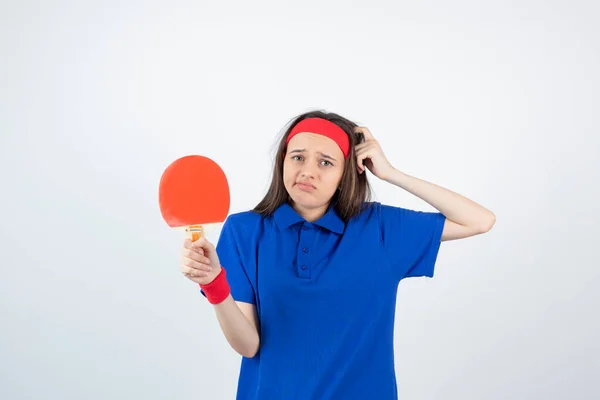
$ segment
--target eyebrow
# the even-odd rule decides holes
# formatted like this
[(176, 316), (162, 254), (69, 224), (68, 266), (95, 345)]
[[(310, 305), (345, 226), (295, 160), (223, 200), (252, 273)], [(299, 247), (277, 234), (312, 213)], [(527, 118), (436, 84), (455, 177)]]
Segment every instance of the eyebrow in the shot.
[[(334, 161), (338, 161), (336, 159), (329, 155), (321, 152), (316, 152), (319, 154), (324, 158), (329, 159)], [(290, 154), (295, 153), (300, 153), (305, 152), (305, 149), (294, 149), (289, 152)]]

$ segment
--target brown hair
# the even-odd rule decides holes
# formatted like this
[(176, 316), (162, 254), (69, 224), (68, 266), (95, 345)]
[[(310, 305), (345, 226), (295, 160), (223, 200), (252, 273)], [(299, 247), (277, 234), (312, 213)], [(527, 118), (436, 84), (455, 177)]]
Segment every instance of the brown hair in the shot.
[(287, 148), (286, 143), (286, 138), (297, 123), (306, 118), (321, 118), (333, 122), (345, 131), (350, 141), (350, 153), (346, 160), (342, 177), (340, 183), (340, 187), (331, 198), (330, 207), (334, 207), (339, 216), (346, 223), (353, 217), (359, 214), (364, 204), (371, 200), (371, 189), (367, 179), (366, 173), (358, 174), (357, 165), (354, 146), (364, 141), (364, 135), (359, 132), (354, 133), (354, 128), (359, 125), (335, 113), (317, 110), (305, 113), (295, 117), (280, 139), (275, 157), (271, 183), (266, 195), (253, 210), (264, 216), (270, 216), (281, 205), (291, 199), (283, 183), (283, 163)]

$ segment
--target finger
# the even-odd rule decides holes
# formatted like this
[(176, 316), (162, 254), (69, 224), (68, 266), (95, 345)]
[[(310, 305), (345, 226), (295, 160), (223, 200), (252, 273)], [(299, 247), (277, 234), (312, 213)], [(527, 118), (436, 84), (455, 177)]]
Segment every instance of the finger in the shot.
[(182, 249), (182, 256), (188, 258), (190, 258), (196, 261), (207, 264), (210, 264), (210, 259), (202, 254), (197, 250), (191, 249), (184, 249), (186, 248)]
[(358, 173), (362, 173), (364, 170), (364, 165), (363, 161), (366, 157), (363, 155), (362, 151), (360, 155), (357, 155), (357, 167)]
[(374, 148), (380, 148), (379, 144), (377, 140), (371, 140), (373, 141), (364, 142), (359, 144), (355, 146), (355, 153), (360, 151), (373, 149)]
[(356, 159), (357, 167), (362, 167), (362, 156), (363, 152), (361, 151), (360, 151), (356, 153)]
[(192, 268), (187, 267), (183, 267), (181, 271), (185, 276), (192, 277), (203, 277), (208, 276), (208, 272), (194, 269)]
[(205, 237), (202, 236), (196, 240), (192, 242), (192, 247), (203, 247), (206, 243), (207, 241)]
[(209, 241), (204, 237), (200, 237), (200, 238), (193, 242), (192, 243), (192, 248), (196, 248), (197, 249), (201, 248), (204, 250), (212, 250), (214, 247), (210, 241)]
[(183, 264), (187, 267), (193, 268), (199, 270), (207, 271), (211, 271), (212, 267), (208, 264), (202, 263), (191, 259), (185, 258), (183, 262)]
[(210, 265), (193, 260), (188, 258), (184, 258), (182, 262), (182, 265), (187, 268), (191, 268), (193, 269), (205, 271), (209, 271), (209, 272), (213, 269)]
[(365, 137), (365, 140), (374, 140), (374, 138), (372, 134), (369, 129), (365, 127), (361, 127), (361, 131), (362, 131)]
[(182, 254), (185, 255), (192, 254), (196, 254), (204, 256), (204, 250), (201, 248), (197, 248), (193, 246), (191, 240), (187, 239), (187, 240), (188, 241), (184, 242), (184, 246), (182, 250)]
[(372, 158), (374, 153), (372, 148), (367, 148), (360, 150), (357, 154), (357, 166), (359, 170), (359, 173), (363, 173), (366, 169), (366, 160)]
[(200, 255), (204, 255), (205, 253), (203, 246), (205, 242), (205, 240), (204, 238), (200, 238), (195, 241), (191, 243), (190, 249), (194, 251), (199, 253)]
[(198, 247), (198, 243), (199, 239), (193, 242), (190, 238), (186, 238), (184, 241), (184, 249), (190, 249), (196, 252), (201, 255), (204, 255), (204, 251), (205, 250), (200, 247)]
[(371, 144), (367, 142), (363, 142), (355, 146), (355, 152), (357, 152), (361, 150), (370, 145)]

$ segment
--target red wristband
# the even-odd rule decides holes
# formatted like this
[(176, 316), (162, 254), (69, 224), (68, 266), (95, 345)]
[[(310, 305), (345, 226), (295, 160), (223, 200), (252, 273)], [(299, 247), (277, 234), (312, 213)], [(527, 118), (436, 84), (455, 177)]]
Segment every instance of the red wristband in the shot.
[(221, 265), (221, 271), (213, 281), (205, 285), (199, 284), (201, 288), (206, 296), (207, 300), (212, 304), (218, 304), (222, 302), (229, 296), (230, 292), (230, 288), (228, 282), (226, 278), (226, 273), (225, 269)]

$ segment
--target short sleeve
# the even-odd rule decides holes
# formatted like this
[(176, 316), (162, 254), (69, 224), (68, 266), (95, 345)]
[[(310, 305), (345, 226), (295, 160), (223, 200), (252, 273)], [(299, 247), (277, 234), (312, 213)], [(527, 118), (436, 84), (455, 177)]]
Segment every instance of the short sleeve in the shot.
[[(225, 271), (233, 300), (255, 304), (255, 296), (254, 291), (243, 262), (242, 252), (237, 241), (239, 234), (236, 230), (235, 224), (230, 216), (224, 223), (216, 248), (218, 257), (222, 267)], [(206, 297), (204, 291), (200, 290), (202, 294)]]
[(397, 272), (399, 280), (409, 277), (433, 277), (435, 264), (441, 243), (441, 238), (446, 218), (442, 213), (418, 211), (386, 205), (380, 205), (379, 219), (383, 246), (392, 267)]

